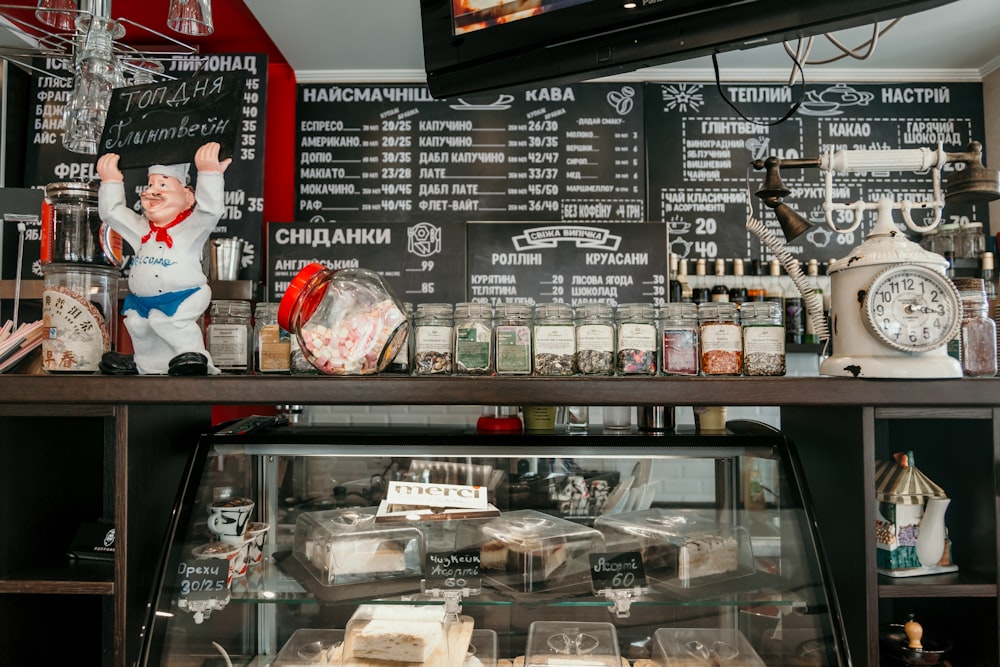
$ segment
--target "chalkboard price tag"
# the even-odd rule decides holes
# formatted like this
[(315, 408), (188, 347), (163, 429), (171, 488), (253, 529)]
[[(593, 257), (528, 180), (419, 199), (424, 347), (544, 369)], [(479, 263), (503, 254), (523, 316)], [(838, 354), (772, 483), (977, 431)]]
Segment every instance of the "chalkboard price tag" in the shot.
[(636, 588), (646, 587), (647, 584), (640, 552), (620, 552), (618, 553), (593, 553), (589, 555), (592, 585), (595, 591), (611, 589), (620, 589), (630, 590)]
[(480, 571), (480, 556), (478, 550), (465, 550), (453, 552), (427, 553), (425, 560), (425, 589), (477, 589), (481, 588)]
[(181, 562), (178, 567), (178, 572), (180, 579), (178, 585), (180, 597), (191, 599), (208, 599), (224, 597), (228, 589), (229, 569), (229, 560), (221, 559), (211, 559), (197, 560), (190, 562)]
[(160, 164), (188, 163), (199, 147), (208, 142), (221, 143), (220, 159), (233, 156), (243, 108), (242, 101), (247, 75), (229, 72), (143, 85), (119, 88), (114, 90), (97, 154), (116, 153), (120, 156), (119, 165), (121, 169)]

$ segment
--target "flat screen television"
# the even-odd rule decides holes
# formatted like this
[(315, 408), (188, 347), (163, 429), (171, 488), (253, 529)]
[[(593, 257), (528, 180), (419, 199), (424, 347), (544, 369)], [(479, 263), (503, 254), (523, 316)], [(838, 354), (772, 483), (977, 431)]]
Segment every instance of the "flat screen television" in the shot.
[(891, 19), (946, 4), (955, 0), (633, 0), (420, 0), (425, 66), (430, 94), (438, 98), (516, 87), (572, 82), (711, 54), (754, 47)]

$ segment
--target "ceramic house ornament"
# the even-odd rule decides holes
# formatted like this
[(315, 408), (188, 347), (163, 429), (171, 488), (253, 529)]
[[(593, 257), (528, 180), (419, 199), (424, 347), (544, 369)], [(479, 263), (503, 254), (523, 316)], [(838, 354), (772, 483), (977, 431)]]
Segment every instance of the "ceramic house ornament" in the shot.
[(913, 452), (896, 452), (890, 460), (876, 462), (876, 498), (878, 502), (875, 522), (877, 553), (877, 568), (880, 573), (895, 577), (906, 577), (957, 571), (958, 567), (951, 562), (951, 550), (945, 522), (945, 513), (950, 502), (944, 490), (915, 467)]

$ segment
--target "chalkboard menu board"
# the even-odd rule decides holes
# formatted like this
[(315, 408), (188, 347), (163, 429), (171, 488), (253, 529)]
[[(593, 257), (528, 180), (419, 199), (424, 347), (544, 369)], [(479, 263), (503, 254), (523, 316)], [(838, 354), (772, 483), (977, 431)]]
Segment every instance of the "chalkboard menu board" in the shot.
[[(767, 258), (769, 254), (745, 228), (748, 192), (758, 190), (765, 172), (746, 169), (752, 161), (773, 155), (783, 159), (819, 157), (821, 149), (883, 149), (934, 148), (942, 141), (946, 151), (965, 151), (970, 140), (984, 140), (982, 85), (978, 84), (809, 84), (799, 111), (781, 124), (769, 125), (786, 113), (799, 95), (799, 89), (783, 85), (723, 84), (723, 91), (747, 119), (728, 106), (712, 84), (646, 84), (645, 101), (650, 219), (666, 221), (671, 232), (671, 251), (688, 258)], [(824, 179), (818, 169), (784, 168), (779, 174), (791, 194), (783, 201), (817, 226), (788, 245), (791, 253), (802, 259), (816, 258), (822, 261), (841, 257), (861, 242), (875, 221), (872, 211), (854, 234), (834, 234), (826, 224), (821, 206), (824, 199)], [(892, 172), (834, 175), (832, 202), (846, 204), (860, 200), (873, 202), (882, 197), (923, 201), (933, 198), (930, 173)], [(945, 220), (988, 222), (987, 205), (949, 204), (944, 209)], [(773, 214), (767, 210), (763, 221), (782, 235)], [(762, 216), (759, 200), (751, 196), (755, 215)], [(922, 224), (927, 211), (913, 214), (916, 224)], [(946, 164), (945, 179), (953, 167)]]
[(296, 218), (300, 220), (366, 220), (410, 221), (535, 220), (563, 222), (639, 222), (646, 221), (642, 86), (629, 84), (581, 84), (442, 100), (433, 100), (425, 86), (328, 85), (306, 84), (298, 86), (297, 137), (299, 149)]
[[(178, 56), (162, 59), (166, 75), (180, 80), (212, 75), (245, 79), (243, 90), (238, 96), (238, 113), (232, 113), (238, 124), (233, 160), (225, 175), (226, 187), (225, 211), (212, 237), (240, 237), (246, 241), (239, 279), (258, 280), (260, 276), (260, 245), (263, 227), (264, 140), (267, 72), (267, 57), (263, 54), (216, 54), (204, 56)], [(58, 76), (35, 73), (32, 77), (29, 110), (29, 137), (26, 159), (25, 185), (43, 188), (48, 183), (74, 180), (96, 180), (95, 156), (71, 152), (62, 147), (62, 113), (72, 91), (72, 73), (66, 69), (66, 62), (54, 59), (38, 59), (37, 66)], [(126, 192), (135, 194), (129, 200), (138, 208), (138, 194), (147, 181), (146, 168), (124, 169)]]
[(574, 224), (472, 222), (467, 227), (468, 249), (468, 300), (496, 303), (509, 302), (532, 304), (556, 301), (577, 305), (590, 302), (602, 302), (614, 305), (630, 302), (649, 302), (660, 304), (666, 301), (667, 260), (666, 256), (667, 232), (664, 223), (611, 224)]
[(463, 223), (419, 221), (407, 224), (378, 222), (326, 223), (271, 223), (267, 224), (268, 244), (267, 296), (270, 301), (280, 300), (292, 278), (308, 263), (317, 262), (334, 269), (359, 267), (374, 271), (382, 275), (403, 301), (413, 303), (436, 302), (457, 303), (465, 300), (465, 232)]

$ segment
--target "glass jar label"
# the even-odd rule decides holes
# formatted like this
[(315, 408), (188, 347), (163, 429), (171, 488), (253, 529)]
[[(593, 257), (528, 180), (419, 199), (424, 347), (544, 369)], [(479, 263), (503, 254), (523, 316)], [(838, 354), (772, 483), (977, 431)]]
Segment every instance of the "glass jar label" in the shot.
[(212, 324), (208, 326), (207, 339), (207, 347), (212, 359), (213, 364), (220, 369), (246, 369), (248, 361), (248, 335), (247, 326), (236, 324)]
[(572, 355), (575, 349), (575, 328), (571, 325), (536, 325), (534, 331), (535, 354), (547, 354)]
[(702, 350), (716, 350), (730, 352), (742, 352), (742, 345), (741, 326), (729, 322), (728, 324), (705, 324), (701, 325)]
[(42, 342), (42, 365), (46, 372), (98, 372), (102, 354), (110, 349), (110, 338), (105, 329), (104, 319), (94, 305), (82, 296), (64, 286), (49, 286), (43, 292), (43, 317), (50, 334)]
[(652, 324), (636, 323), (626, 323), (620, 324), (618, 332), (618, 345), (619, 349), (625, 349), (654, 350), (656, 346), (655, 344), (656, 334), (655, 328)]
[(576, 331), (576, 344), (578, 350), (614, 351), (614, 330), (611, 325), (597, 324), (585, 324), (577, 326)]
[(453, 328), (448, 326), (420, 325), (415, 328), (415, 351), (419, 353), (432, 352), (450, 352), (451, 349)]
[(525, 325), (504, 325), (496, 327), (496, 364), (498, 373), (526, 373), (531, 371), (531, 332), (529, 327)]

